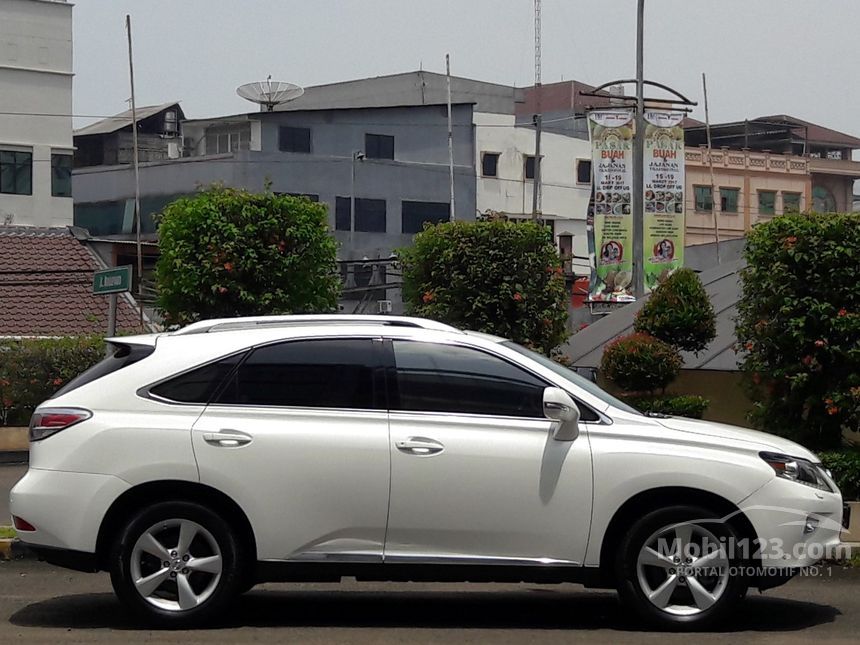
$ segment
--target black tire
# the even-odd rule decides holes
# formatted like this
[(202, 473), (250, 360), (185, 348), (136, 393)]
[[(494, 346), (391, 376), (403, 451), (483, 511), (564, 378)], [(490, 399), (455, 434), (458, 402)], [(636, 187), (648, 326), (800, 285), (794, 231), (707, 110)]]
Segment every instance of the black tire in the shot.
[[(615, 573), (619, 595), (624, 605), (633, 610), (642, 620), (655, 627), (668, 630), (692, 630), (705, 629), (725, 619), (746, 593), (748, 582), (742, 575), (727, 574), (722, 587), (718, 583), (708, 590), (718, 599), (706, 608), (696, 607), (691, 588), (692, 582), (681, 577), (682, 569), (668, 569), (663, 573), (656, 567), (645, 567), (643, 575), (649, 585), (648, 576), (657, 576), (652, 591), (656, 591), (662, 574), (668, 579), (673, 572), (678, 574), (678, 580), (682, 580), (672, 593), (669, 607), (662, 609), (648, 598), (639, 577), (638, 562), (639, 555), (646, 543), (666, 527), (689, 522), (709, 532), (720, 541), (727, 540), (726, 544), (737, 543), (737, 534), (729, 524), (720, 520), (722, 515), (701, 507), (689, 506), (674, 506), (650, 512), (635, 522), (622, 541), (615, 559)], [(743, 560), (731, 557), (732, 553), (730, 548), (724, 553), (729, 570), (742, 571)], [(686, 602), (694, 602), (695, 613), (684, 615), (677, 613)], [(695, 582), (702, 581), (707, 586), (720, 579), (718, 575), (713, 578), (696, 577)], [(702, 522), (698, 520), (717, 520)]]
[[(248, 579), (246, 561), (241, 542), (223, 519), (202, 504), (186, 501), (160, 502), (143, 509), (132, 516), (118, 532), (110, 552), (110, 575), (114, 591), (124, 606), (147, 625), (173, 629), (194, 627), (211, 624), (226, 614), (225, 609), (240, 594)], [(178, 580), (171, 567), (169, 576), (148, 599), (139, 593), (134, 581), (132, 558), (138, 539), (155, 526), (160, 531), (169, 554), (173, 544), (170, 531), (180, 532), (180, 527), (173, 528), (174, 521), (191, 521), (203, 529), (195, 539), (203, 542), (195, 542), (188, 548), (189, 558), (197, 558), (202, 548), (204, 556), (219, 555), (213, 551), (205, 552), (213, 540), (220, 554), (220, 574), (191, 572), (186, 568), (186, 579), (206, 588), (205, 599), (191, 608), (179, 608)], [(145, 576), (143, 567), (163, 567), (169, 561), (159, 564), (157, 559), (147, 554), (141, 559), (150, 560), (136, 566)], [(175, 609), (156, 606), (153, 602), (173, 603), (170, 593), (175, 593)], [(198, 575), (203, 578), (203, 585), (192, 577)], [(182, 566), (178, 561), (175, 566)]]

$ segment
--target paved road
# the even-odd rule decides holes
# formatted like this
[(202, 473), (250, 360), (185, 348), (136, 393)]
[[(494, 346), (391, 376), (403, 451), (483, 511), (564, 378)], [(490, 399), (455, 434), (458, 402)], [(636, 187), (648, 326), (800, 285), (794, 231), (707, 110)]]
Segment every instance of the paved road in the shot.
[(148, 631), (135, 628), (112, 596), (107, 576), (69, 572), (34, 562), (0, 563), (0, 642), (151, 643), (220, 643), (283, 642), (306, 643), (490, 643), (497, 644), (595, 642), (612, 643), (677, 642), (784, 643), (858, 642), (860, 622), (860, 570), (835, 569), (829, 577), (798, 579), (763, 596), (753, 594), (738, 612), (733, 623), (717, 633), (690, 635), (640, 631), (625, 615), (612, 593), (585, 591), (579, 586), (371, 584), (343, 583), (339, 585), (264, 585), (241, 598), (221, 628), (187, 632)]
[(9, 508), (9, 492), (16, 482), (26, 473), (27, 465), (8, 465), (0, 464), (0, 526), (11, 524)]

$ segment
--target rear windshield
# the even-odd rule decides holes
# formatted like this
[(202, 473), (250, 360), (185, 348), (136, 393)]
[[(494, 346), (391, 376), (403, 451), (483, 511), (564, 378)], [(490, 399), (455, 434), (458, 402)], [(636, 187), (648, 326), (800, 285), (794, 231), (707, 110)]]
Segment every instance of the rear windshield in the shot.
[(116, 349), (111, 355), (74, 378), (56, 392), (51, 398), (55, 398), (137, 362), (153, 353), (155, 347), (147, 345), (119, 344), (113, 345)]

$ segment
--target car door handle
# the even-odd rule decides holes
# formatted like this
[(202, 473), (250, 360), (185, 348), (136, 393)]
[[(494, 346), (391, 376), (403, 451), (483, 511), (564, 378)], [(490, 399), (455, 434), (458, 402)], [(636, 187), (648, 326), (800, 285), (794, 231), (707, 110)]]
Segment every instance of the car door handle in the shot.
[(203, 440), (212, 445), (220, 447), (237, 447), (249, 444), (252, 440), (251, 436), (245, 433), (234, 430), (225, 429), (215, 433), (209, 432), (203, 434)]
[(403, 441), (396, 442), (395, 445), (398, 450), (405, 453), (422, 456), (432, 455), (440, 453), (444, 450), (444, 445), (434, 440), (422, 437), (410, 437)]

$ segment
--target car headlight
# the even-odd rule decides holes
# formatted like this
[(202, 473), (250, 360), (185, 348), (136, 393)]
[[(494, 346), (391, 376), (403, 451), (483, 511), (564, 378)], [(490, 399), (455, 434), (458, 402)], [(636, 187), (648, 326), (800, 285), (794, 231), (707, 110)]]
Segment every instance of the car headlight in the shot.
[(761, 452), (760, 457), (772, 467), (778, 477), (794, 481), (823, 491), (835, 492), (822, 466), (807, 460), (777, 453)]

